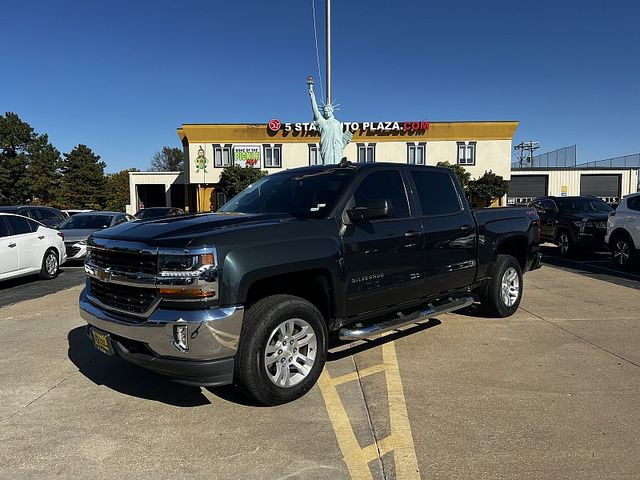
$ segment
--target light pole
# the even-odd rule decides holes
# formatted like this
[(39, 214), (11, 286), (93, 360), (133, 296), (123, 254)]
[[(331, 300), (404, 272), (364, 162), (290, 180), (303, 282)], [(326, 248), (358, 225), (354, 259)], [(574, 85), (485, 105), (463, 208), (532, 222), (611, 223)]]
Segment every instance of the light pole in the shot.
[(331, 0), (326, 0), (326, 90), (326, 104), (330, 104), (332, 96), (331, 93)]

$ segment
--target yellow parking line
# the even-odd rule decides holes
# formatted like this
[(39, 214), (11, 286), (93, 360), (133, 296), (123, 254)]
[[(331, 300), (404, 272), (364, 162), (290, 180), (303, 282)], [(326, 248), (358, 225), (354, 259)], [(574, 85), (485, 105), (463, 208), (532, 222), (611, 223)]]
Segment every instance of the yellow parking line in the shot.
[[(386, 453), (393, 452), (395, 459), (395, 479), (416, 479), (420, 478), (402, 384), (395, 349), (392, 341), (383, 345), (383, 364), (372, 366), (360, 371), (332, 378), (326, 370), (323, 371), (318, 382), (340, 448), (351, 477), (355, 479), (372, 479), (368, 463)], [(337, 386), (384, 370), (387, 385), (391, 434), (375, 443), (361, 449), (337, 390)]]

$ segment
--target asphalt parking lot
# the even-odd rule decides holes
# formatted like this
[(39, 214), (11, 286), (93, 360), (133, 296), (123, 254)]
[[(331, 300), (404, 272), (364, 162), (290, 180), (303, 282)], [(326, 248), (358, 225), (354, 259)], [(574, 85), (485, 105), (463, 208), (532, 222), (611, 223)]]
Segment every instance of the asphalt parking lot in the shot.
[(637, 289), (548, 266), (527, 276), (522, 308), (511, 319), (485, 319), (475, 310), (443, 316), (376, 340), (335, 347), (318, 385), (304, 398), (288, 405), (264, 409), (250, 404), (233, 388), (207, 389), (187, 387), (95, 351), (85, 337), (77, 309), (78, 286), (0, 308), (0, 384), (0, 478), (228, 478), (546, 478), (640, 478), (640, 319)]

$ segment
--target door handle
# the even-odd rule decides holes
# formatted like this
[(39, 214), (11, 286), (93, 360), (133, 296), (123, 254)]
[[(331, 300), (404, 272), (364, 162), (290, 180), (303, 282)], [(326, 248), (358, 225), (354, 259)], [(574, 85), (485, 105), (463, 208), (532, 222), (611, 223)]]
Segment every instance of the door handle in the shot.
[(11, 243), (7, 246), (10, 248), (12, 248), (16, 247), (17, 244), (15, 243)]
[(472, 230), (473, 227), (470, 225), (462, 225), (460, 228), (461, 231), (466, 232)]
[(417, 231), (410, 230), (410, 231), (405, 232), (404, 235), (407, 238), (417, 238), (419, 234)]
[(45, 236), (38, 236), (38, 240), (39, 239), (41, 240), (45, 238)]

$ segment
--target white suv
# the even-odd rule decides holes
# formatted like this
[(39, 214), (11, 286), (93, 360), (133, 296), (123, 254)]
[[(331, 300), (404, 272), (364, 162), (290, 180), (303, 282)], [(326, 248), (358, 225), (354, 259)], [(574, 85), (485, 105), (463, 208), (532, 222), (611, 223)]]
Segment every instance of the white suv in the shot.
[(626, 267), (631, 263), (634, 258), (640, 256), (640, 193), (636, 193), (625, 197), (614, 212), (610, 214), (607, 224), (607, 233), (605, 237), (605, 241), (612, 253), (613, 260), (618, 266)]
[(37, 273), (44, 279), (51, 279), (57, 276), (60, 265), (66, 261), (66, 253), (63, 234), (53, 229), (46, 227), (35, 220), (14, 214), (0, 213), (0, 281), (21, 276)]

